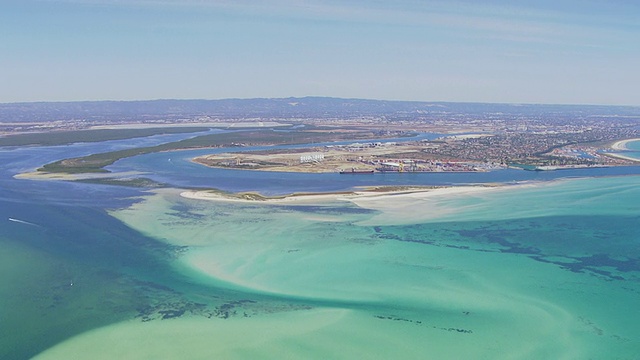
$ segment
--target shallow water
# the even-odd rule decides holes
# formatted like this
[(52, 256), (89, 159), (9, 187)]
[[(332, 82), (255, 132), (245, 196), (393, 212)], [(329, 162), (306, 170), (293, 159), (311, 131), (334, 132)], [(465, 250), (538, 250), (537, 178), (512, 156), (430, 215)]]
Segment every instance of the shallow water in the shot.
[(626, 147), (630, 150), (624, 153), (625, 156), (627, 156), (640, 160), (640, 141), (634, 141), (627, 143)]
[[(65, 147), (0, 150), (0, 273), (0, 324), (13, 330), (0, 339), (0, 358), (29, 358), (37, 354), (44, 359), (93, 358), (308, 358), (475, 358), (496, 359), (563, 358), (634, 359), (640, 346), (640, 317), (635, 310), (640, 292), (640, 189), (638, 176), (565, 180), (423, 199), (393, 199), (393, 205), (339, 201), (310, 205), (273, 206), (188, 200), (177, 196), (180, 190), (164, 189), (154, 192), (110, 186), (17, 180), (11, 175), (37, 166), (41, 155), (53, 160), (93, 151), (108, 145), (82, 144)], [(298, 176), (292, 184), (277, 179), (283, 174), (252, 174), (203, 170), (197, 170), (196, 181), (220, 187), (257, 189), (263, 179), (265, 193), (280, 193), (290, 185), (301, 189), (340, 190), (368, 182), (386, 184), (386, 177), (334, 181), (330, 176)], [(153, 157), (135, 157), (117, 165), (123, 171), (154, 171)], [(158, 157), (158, 176), (183, 181), (186, 161), (172, 171), (166, 158)], [(517, 172), (529, 180), (561, 174)], [(424, 185), (433, 184), (428, 176), (411, 180)], [(633, 167), (601, 171), (634, 173)], [(451, 182), (464, 181), (463, 174), (452, 174)], [(403, 178), (393, 175), (392, 185)]]
[[(240, 358), (258, 353), (267, 358), (280, 356), (350, 358), (355, 352), (370, 358), (388, 358), (391, 353), (404, 358), (588, 358), (633, 358), (639, 347), (640, 329), (634, 309), (639, 293), (640, 262), (636, 252), (640, 245), (640, 194), (637, 177), (575, 180), (483, 192), (482, 197), (465, 194), (431, 201), (448, 210), (446, 219), (426, 219), (399, 224), (374, 224), (386, 214), (375, 211), (353, 211), (353, 203), (341, 202), (315, 207), (231, 204), (179, 199), (175, 192), (165, 191), (127, 209), (113, 213), (116, 217), (145, 234), (169, 244), (188, 247), (177, 260), (176, 269), (204, 283), (245, 293), (248, 297), (262, 295), (310, 307), (272, 315), (268, 305), (231, 320), (230, 328), (242, 335), (248, 346), (222, 340), (214, 343), (215, 353)], [(213, 335), (223, 331), (225, 324), (186, 317), (175, 321)], [(253, 327), (274, 326), (274, 338), (256, 345)], [(195, 347), (197, 353), (206, 354), (207, 342), (175, 337), (176, 346)], [(66, 352), (102, 339), (98, 334), (60, 345)], [(284, 318), (292, 327), (313, 328), (313, 337), (304, 329), (293, 333), (276, 330)], [(140, 325), (128, 323), (104, 332), (141, 331)]]

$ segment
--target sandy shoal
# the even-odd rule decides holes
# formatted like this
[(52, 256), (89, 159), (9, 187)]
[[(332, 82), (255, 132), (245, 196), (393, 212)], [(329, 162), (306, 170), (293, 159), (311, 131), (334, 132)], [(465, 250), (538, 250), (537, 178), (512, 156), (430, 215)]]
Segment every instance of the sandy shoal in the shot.
[[(400, 190), (368, 189), (350, 192), (291, 195), (274, 198), (261, 198), (257, 200), (242, 198), (235, 194), (227, 194), (210, 191), (185, 191), (180, 194), (186, 198), (213, 201), (223, 201), (257, 204), (274, 205), (286, 205), (307, 204), (318, 205), (341, 202), (350, 202), (361, 208), (380, 212), (367, 220), (358, 221), (358, 225), (402, 225), (425, 222), (449, 220), (454, 219), (453, 215), (462, 214), (478, 217), (490, 210), (486, 208), (486, 200), (499, 193), (517, 191), (545, 186), (558, 183), (558, 181), (551, 182), (524, 182), (516, 184), (497, 184), (457, 186), (434, 188), (409, 188)], [(520, 211), (530, 215), (529, 206)]]
[(194, 190), (184, 191), (179, 194), (183, 197), (190, 199), (216, 201), (222, 201), (246, 203), (280, 204), (305, 203), (319, 203), (335, 201), (350, 201), (359, 206), (379, 202), (388, 204), (393, 207), (402, 207), (411, 199), (423, 199), (427, 198), (454, 195), (461, 195), (482, 192), (503, 187), (501, 186), (480, 186), (463, 186), (432, 188), (413, 188), (401, 190), (366, 190), (347, 192), (311, 193), (312, 194), (292, 194), (275, 197), (265, 197), (255, 194), (249, 194), (249, 197), (243, 197), (243, 194), (227, 194), (215, 191), (205, 190)]
[(14, 178), (18, 179), (37, 180), (76, 180), (80, 178), (78, 175), (65, 173), (53, 173), (33, 171), (34, 172), (30, 172), (22, 173), (14, 175)]
[[(408, 192), (396, 194), (387, 194), (375, 196), (355, 197), (347, 199), (359, 207), (380, 212), (380, 214), (376, 215), (365, 221), (357, 222), (361, 225), (398, 225), (423, 222), (443, 218), (467, 209), (470, 205), (455, 202), (467, 200), (497, 192), (515, 188), (514, 186), (500, 185), (498, 186), (461, 186), (441, 188), (431, 190)], [(533, 184), (514, 185), (520, 187), (529, 187)]]
[(79, 173), (75, 174), (69, 173), (54, 173), (43, 171), (33, 171), (31, 172), (20, 173), (13, 176), (17, 179), (36, 180), (57, 180), (72, 181), (92, 179), (109, 178), (119, 177), (136, 176), (143, 174), (135, 171), (115, 173)]
[(330, 193), (291, 195), (275, 198), (266, 198), (258, 200), (245, 199), (232, 195), (206, 191), (187, 191), (180, 193), (183, 198), (214, 201), (222, 201), (271, 205), (287, 205), (306, 204), (319, 205), (340, 202), (350, 202), (361, 208), (381, 212), (370, 219), (357, 224), (364, 225), (400, 225), (441, 219), (466, 208), (466, 206), (452, 203), (453, 202), (462, 202), (503, 190), (535, 186), (539, 185), (528, 183), (514, 185), (495, 185), (459, 186), (436, 188), (423, 188), (382, 191), (367, 190), (342, 193)]
[(320, 194), (295, 194), (278, 197), (263, 197), (257, 194), (246, 195), (249, 197), (243, 197), (243, 195), (226, 194), (219, 192), (207, 190), (190, 190), (181, 192), (180, 196), (190, 199), (199, 200), (226, 202), (249, 203), (272, 204), (276, 205), (280, 204), (303, 203), (313, 203), (334, 201), (339, 199), (343, 196), (352, 196), (347, 194), (330, 193)]

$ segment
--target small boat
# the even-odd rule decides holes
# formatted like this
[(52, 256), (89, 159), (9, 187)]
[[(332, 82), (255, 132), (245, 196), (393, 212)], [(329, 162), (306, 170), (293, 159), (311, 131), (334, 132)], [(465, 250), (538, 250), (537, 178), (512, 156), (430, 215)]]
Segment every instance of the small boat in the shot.
[(39, 226), (39, 225), (26, 221), (13, 218), (8, 218), (8, 220), (14, 222), (18, 223), (23, 224), (34, 226)]

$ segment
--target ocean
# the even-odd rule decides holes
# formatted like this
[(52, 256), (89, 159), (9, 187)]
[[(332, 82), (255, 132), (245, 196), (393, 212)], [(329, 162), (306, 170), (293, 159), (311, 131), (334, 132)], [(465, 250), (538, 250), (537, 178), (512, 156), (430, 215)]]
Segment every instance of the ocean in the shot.
[[(119, 161), (109, 169), (118, 172), (135, 172), (171, 185), (162, 189), (138, 189), (106, 185), (14, 179), (15, 173), (30, 170), (44, 162), (108, 149), (174, 140), (175, 136), (66, 146), (0, 149), (0, 303), (0, 322), (5, 330), (0, 338), (0, 358), (66, 359), (71, 358), (269, 358), (562, 359), (636, 359), (640, 351), (640, 315), (636, 309), (640, 292), (640, 168), (632, 167), (536, 172), (513, 170), (479, 174), (389, 174), (354, 176), (246, 172), (203, 168), (187, 160), (202, 150), (149, 154)], [(365, 200), (343, 199), (284, 205), (193, 200), (180, 197), (181, 188), (213, 187), (229, 191), (253, 190), (272, 195), (298, 191), (336, 191), (371, 185), (450, 185), (507, 183), (470, 192), (397, 195)]]

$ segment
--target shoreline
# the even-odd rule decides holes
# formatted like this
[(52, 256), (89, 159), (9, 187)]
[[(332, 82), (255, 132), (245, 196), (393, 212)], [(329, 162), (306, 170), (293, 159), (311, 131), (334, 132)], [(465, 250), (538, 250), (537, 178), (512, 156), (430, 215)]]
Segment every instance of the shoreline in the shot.
[(613, 157), (629, 161), (636, 162), (640, 162), (640, 159), (635, 158), (621, 154), (611, 153), (606, 153), (607, 156)]
[[(640, 141), (640, 138), (634, 138), (630, 139), (621, 140), (616, 142), (611, 145), (611, 149), (615, 151), (634, 151), (626, 146), (631, 142)], [(640, 159), (628, 156), (621, 153), (607, 152), (606, 155), (612, 157), (637, 163), (640, 162)]]
[[(611, 149), (619, 151), (628, 151), (632, 149), (627, 148), (627, 144), (631, 142), (640, 141), (640, 138), (635, 138), (631, 139), (628, 139), (617, 141), (611, 145)], [(639, 160), (635, 159), (633, 160), (637, 161)]]
[(23, 172), (13, 175), (13, 178), (25, 180), (36, 180), (40, 181), (53, 180), (72, 181), (87, 180), (109, 178), (113, 178), (117, 175), (119, 177), (130, 177), (142, 175), (142, 173), (135, 171), (130, 171), (118, 173), (117, 174), (109, 172), (105, 173), (62, 173), (32, 170), (32, 171)]
[[(246, 192), (234, 194), (215, 190), (189, 190), (180, 192), (180, 196), (187, 199), (226, 202), (233, 202), (251, 204), (288, 205), (295, 203), (325, 203), (335, 201), (350, 201), (357, 205), (356, 201), (368, 199), (383, 199), (391, 197), (420, 197), (468, 194), (493, 189), (505, 188), (513, 186), (505, 184), (483, 184), (481, 185), (441, 186), (430, 186), (420, 187), (416, 186), (398, 187), (394, 186), (386, 187), (370, 187), (360, 190), (318, 193), (295, 193), (278, 196), (266, 196), (253, 192)], [(529, 183), (518, 183), (522, 186)]]

